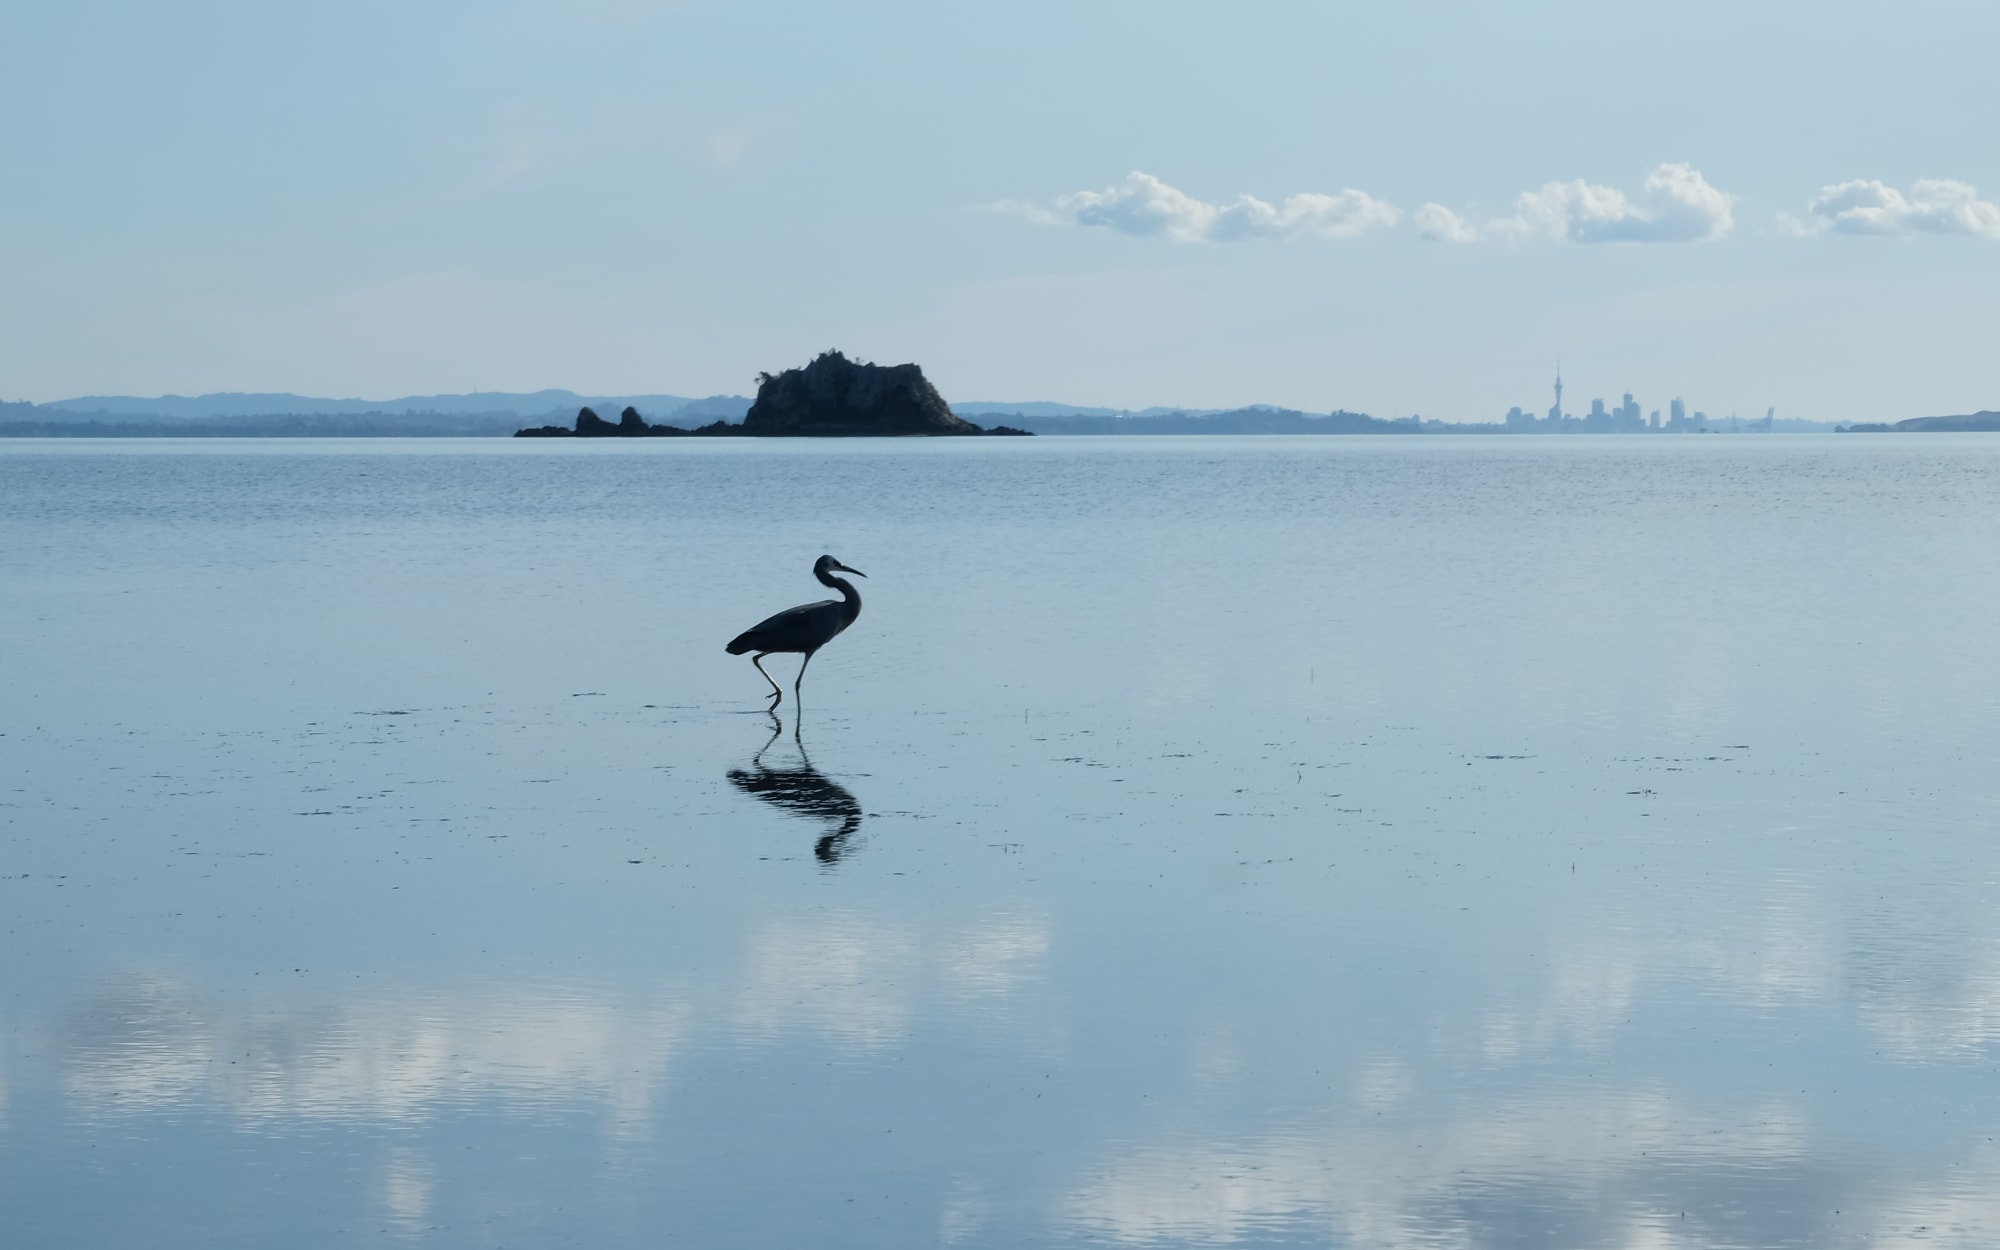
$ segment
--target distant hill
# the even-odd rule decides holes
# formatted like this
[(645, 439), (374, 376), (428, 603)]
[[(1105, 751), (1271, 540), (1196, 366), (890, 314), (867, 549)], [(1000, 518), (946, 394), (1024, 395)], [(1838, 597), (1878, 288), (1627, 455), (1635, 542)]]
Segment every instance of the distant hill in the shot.
[[(709, 403), (732, 396), (700, 400), (669, 394), (618, 396), (582, 395), (562, 388), (528, 393), (482, 392), (459, 394), (415, 395), (383, 400), (321, 398), (287, 393), (215, 393), (189, 397), (170, 395), (153, 398), (125, 396), (85, 396), (36, 406), (47, 414), (107, 414), (132, 417), (177, 418), (242, 417), (278, 415), (389, 413), (487, 414), (510, 413), (516, 416), (536, 416), (588, 406), (619, 408), (630, 405), (652, 415), (666, 416), (697, 402)], [(741, 400), (745, 411), (750, 401)]]
[[(752, 400), (741, 396), (713, 396), (693, 401), (670, 413), (662, 414), (658, 419), (672, 418), (672, 424), (690, 427), (719, 420), (735, 422), (743, 420), (752, 404)], [(632, 404), (643, 412), (643, 406)]]
[(1390, 421), (1341, 410), (1324, 415), (1264, 406), (1232, 410), (1192, 412), (1175, 411), (1154, 415), (1072, 416), (1036, 416), (1025, 414), (994, 414), (1005, 416), (1008, 424), (1034, 433), (1054, 435), (1269, 434), (1410, 434), (1424, 432), (1417, 424), (1406, 421)]
[(1068, 416), (1121, 416), (1121, 410), (1109, 408), (1083, 407), (1047, 401), (1033, 401), (1014, 403), (976, 401), (951, 404), (952, 411), (960, 416), (971, 417), (994, 415), (1012, 415), (1045, 417)]
[(42, 404), (0, 403), (0, 436), (139, 437), (416, 437), (509, 435), (527, 419), (563, 419), (584, 406), (633, 407), (655, 420), (701, 425), (717, 420), (740, 420), (751, 404), (745, 396), (715, 396), (699, 399), (663, 394), (628, 396), (581, 396), (566, 389), (527, 393), (488, 392), (452, 395), (409, 396), (385, 401), (319, 398), (286, 393), (221, 393), (191, 397), (88, 396)]
[(363, 413), (283, 414), (238, 417), (166, 418), (98, 413), (62, 413), (59, 419), (18, 419), (0, 413), (0, 437), (133, 438), (490, 437), (510, 434), (521, 420), (511, 414)]
[(1903, 430), (1947, 432), (1952, 431), (2000, 431), (2000, 411), (1981, 411), (1970, 414), (1916, 418), (1898, 422), (1895, 428)]
[(1013, 403), (990, 401), (954, 402), (951, 406), (955, 413), (965, 416), (1084, 417), (1145, 417), (1179, 415), (1206, 415), (1233, 410), (1217, 409), (1197, 409), (1157, 406), (1136, 410), (1071, 405), (1048, 401), (1034, 401)]
[[(744, 420), (753, 401), (737, 394), (692, 398), (671, 394), (585, 395), (562, 388), (538, 391), (416, 395), (378, 401), (305, 396), (291, 393), (218, 393), (189, 397), (85, 396), (39, 404), (0, 401), (0, 436), (199, 437), (249, 437), (504, 436), (525, 425), (567, 426), (582, 408), (616, 413), (632, 407), (650, 424), (688, 430)], [(1132, 435), (1145, 434), (1483, 434), (1507, 432), (1501, 425), (1382, 419), (1345, 411), (1320, 414), (1261, 404), (1229, 409), (1152, 407), (1136, 411), (1038, 400), (1017, 402), (975, 401), (948, 405), (953, 415), (1044, 434)], [(2000, 429), (2000, 414), (1984, 411), (1966, 415), (1915, 418), (1897, 423), (1852, 425), (1850, 431)], [(1829, 424), (1781, 417), (1765, 425), (1765, 430), (1802, 433), (1835, 428)]]
[(1982, 411), (1969, 414), (1911, 418), (1893, 424), (1881, 423), (1859, 423), (1842, 427), (1842, 432), (1955, 432), (2000, 431), (2000, 412)]

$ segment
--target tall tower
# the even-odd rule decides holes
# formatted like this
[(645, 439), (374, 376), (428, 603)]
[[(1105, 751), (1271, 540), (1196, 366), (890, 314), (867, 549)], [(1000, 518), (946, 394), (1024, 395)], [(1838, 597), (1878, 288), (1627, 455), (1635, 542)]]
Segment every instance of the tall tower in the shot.
[(1563, 415), (1561, 397), (1563, 387), (1558, 362), (1554, 386), (1555, 403), (1549, 413), (1549, 418), (1553, 423), (1560, 424)]

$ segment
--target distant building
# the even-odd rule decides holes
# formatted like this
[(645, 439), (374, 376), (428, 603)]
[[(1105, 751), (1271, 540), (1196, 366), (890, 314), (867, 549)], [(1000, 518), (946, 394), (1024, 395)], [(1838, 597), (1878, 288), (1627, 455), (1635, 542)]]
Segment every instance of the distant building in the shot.
[(1615, 428), (1621, 432), (1641, 432), (1646, 428), (1640, 413), (1640, 408), (1630, 392), (1624, 392), (1622, 405), (1614, 412)]
[(1625, 392), (1619, 407), (1607, 409), (1603, 399), (1593, 399), (1590, 411), (1581, 424), (1585, 432), (1600, 433), (1631, 433), (1644, 432), (1647, 427), (1637, 403), (1630, 392)]
[(1509, 409), (1505, 419), (1505, 427), (1510, 432), (1532, 432), (1535, 427), (1535, 417), (1517, 406)]

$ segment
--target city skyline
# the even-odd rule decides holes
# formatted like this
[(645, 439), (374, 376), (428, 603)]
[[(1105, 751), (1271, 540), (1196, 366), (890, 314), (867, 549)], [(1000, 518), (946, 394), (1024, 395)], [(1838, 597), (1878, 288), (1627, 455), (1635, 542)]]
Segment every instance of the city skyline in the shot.
[[(1683, 397), (1676, 394), (1668, 403), (1664, 420), (1660, 408), (1644, 415), (1631, 390), (1623, 392), (1619, 406), (1608, 410), (1603, 397), (1592, 397), (1590, 411), (1580, 419), (1563, 407), (1563, 378), (1558, 364), (1553, 385), (1554, 402), (1540, 419), (1518, 406), (1510, 408), (1502, 421), (1509, 433), (1583, 432), (1588, 433), (1709, 433), (1711, 417), (1703, 410), (1690, 410)], [(1769, 431), (1776, 427), (1776, 407), (1767, 405), (1764, 417), (1752, 419), (1749, 429)], [(1736, 431), (1743, 428), (1742, 420), (1732, 411), (1726, 419)], [(1833, 422), (1812, 422), (1829, 425)]]

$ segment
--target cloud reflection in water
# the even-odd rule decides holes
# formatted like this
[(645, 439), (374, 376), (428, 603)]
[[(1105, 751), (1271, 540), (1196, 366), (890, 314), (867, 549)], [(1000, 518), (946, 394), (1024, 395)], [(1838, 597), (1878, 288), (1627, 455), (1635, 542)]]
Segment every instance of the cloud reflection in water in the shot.
[(215, 1038), (194, 995), (182, 983), (166, 978), (134, 977), (111, 986), (73, 1008), (68, 1020), (68, 1089), (80, 1102), (100, 1112), (137, 1112), (175, 1103), (196, 1095), (215, 1077)]
[[(246, 1120), (367, 1120), (406, 1124), (481, 1101), (560, 1107), (602, 1105), (619, 1136), (640, 1135), (650, 1125), (674, 1055), (699, 1042), (698, 1013), (686, 1003), (642, 1007), (551, 986), (444, 995), (413, 990), (372, 994), (326, 1004), (227, 1011), (183, 980), (156, 976), (116, 980), (68, 1012), (63, 1070), (66, 1091), (87, 1116), (130, 1115), (209, 1101)], [(1008, 1001), (1041, 978), (1053, 939), (1045, 917), (1005, 914), (931, 931), (845, 914), (771, 921), (749, 934), (741, 991), (720, 1021), (723, 1035), (771, 1040), (795, 1031), (818, 1035), (847, 1050), (873, 1051), (898, 1044), (920, 1014), (937, 1006), (969, 1013)]]
[[(1613, 1055), (1626, 1039), (1619, 1022), (1690, 973), (1748, 1008), (1769, 1008), (1774, 967), (1785, 985), (1834, 988), (1821, 961), (1795, 958), (1813, 923), (1778, 902), (1744, 911), (1740, 929), (1775, 951), (1775, 963), (1700, 958), (1731, 943), (1726, 929), (1668, 942), (1606, 942), (1604, 927), (1583, 925), (1554, 951), (1543, 984), (1467, 1020), (1460, 1042), (1437, 1050), (1359, 1052), (1327, 1088), (1346, 1092), (1321, 1109), (1278, 1113), (1263, 1124), (1209, 1120), (1209, 1102), (1264, 1066), (1255, 1032), (1216, 1023), (1187, 1057), (1188, 1097), (1154, 1131), (1100, 1138), (1054, 1191), (1035, 1194), (1070, 1236), (1127, 1243), (1224, 1244), (1300, 1238), (1361, 1246), (1479, 1246), (1513, 1235), (1521, 1244), (1632, 1247), (1792, 1244), (1799, 1210), (1842, 1209), (1839, 1245), (1977, 1247), (2000, 1243), (2000, 1153), (1973, 1157), (1948, 1177), (1862, 1175), (1845, 1162), (1806, 1098), (1762, 1097), (1741, 1104), (1669, 1078), (1550, 1081), (1549, 1056)], [(1018, 1022), (1025, 994), (1046, 981), (1055, 943), (1048, 919), (1009, 912), (937, 927), (846, 910), (774, 919), (751, 929), (724, 1009), (653, 1008), (544, 987), (448, 997), (406, 990), (293, 1010), (265, 1005), (232, 1018), (184, 983), (160, 976), (115, 982), (67, 1014), (66, 1086), (86, 1116), (151, 1114), (204, 1101), (255, 1125), (336, 1120), (412, 1124), (482, 1100), (520, 1109), (601, 1106), (613, 1137), (655, 1138), (670, 1061), (697, 1052), (815, 1037), (839, 1052), (880, 1056), (911, 1045), (920, 1023), (941, 1013), (968, 1019), (992, 1006)], [(420, 1151), (397, 1149), (379, 1163), (370, 1189), (386, 1229), (417, 1236), (435, 1220), (451, 1174)], [(1021, 1199), (975, 1171), (946, 1177), (936, 1197), (939, 1240), (978, 1243)], [(1933, 1040), (1946, 1051), (1979, 1043), (1991, 1018), (1991, 960), (1975, 956), (1949, 994), (1909, 1005), (1972, 1029)], [(1449, 1051), (1504, 1086), (1472, 1093)]]
[(1595, 1246), (1638, 1250), (1755, 1245), (1841, 1246), (1938, 1250), (1982, 1250), (2000, 1243), (2000, 1150), (1989, 1150), (1947, 1179), (1899, 1180), (1829, 1168), (1826, 1157), (1810, 1152), (1806, 1121), (1775, 1102), (1734, 1114), (1701, 1113), (1663, 1095), (1577, 1092), (1573, 1098), (1493, 1101), (1467, 1106), (1454, 1121), (1392, 1129), (1356, 1123), (1320, 1128), (1294, 1125), (1245, 1142), (1190, 1141), (1129, 1147), (1091, 1173), (1063, 1203), (1063, 1215), (1080, 1238), (1132, 1244), (1319, 1244), (1364, 1247)]
[(425, 1156), (414, 1150), (400, 1148), (391, 1152), (381, 1169), (380, 1184), (381, 1200), (389, 1226), (404, 1235), (414, 1235), (424, 1231), (430, 1222), (436, 1187), (434, 1167)]
[(602, 1103), (620, 1134), (643, 1132), (681, 1032), (680, 1014), (671, 1010), (633, 1011), (552, 990), (492, 994), (449, 1000), (416, 994), (373, 997), (293, 1011), (263, 1009), (238, 1018), (216, 1011), (180, 982), (149, 978), (116, 985), (90, 1000), (72, 1015), (66, 1077), (68, 1092), (91, 1115), (134, 1113), (197, 1100), (214, 1100), (244, 1119), (420, 1121), (454, 1104), (494, 1099), (519, 1103)]
[[(1213, 1140), (1136, 1146), (1105, 1162), (1067, 1197), (1064, 1212), (1081, 1233), (1129, 1243), (1227, 1244), (1285, 1228), (1321, 1228), (1330, 1244), (1364, 1246), (1468, 1246), (1490, 1244), (1499, 1225), (1512, 1222), (1562, 1223), (1564, 1237), (1528, 1236), (1523, 1243), (1621, 1246), (1709, 1244), (1683, 1224), (1664, 1242), (1661, 1203), (1647, 1200), (1661, 1184), (1663, 1168), (1682, 1173), (1775, 1173), (1808, 1171), (1804, 1125), (1775, 1103), (1730, 1117), (1698, 1114), (1660, 1093), (1594, 1093), (1579, 1089), (1570, 1096), (1545, 1099), (1498, 1099), (1465, 1107), (1454, 1119), (1429, 1124), (1358, 1120), (1323, 1128), (1296, 1124), (1241, 1143)], [(1703, 1183), (1689, 1178), (1682, 1192), (1702, 1192)]]
[(970, 1009), (981, 1002), (1003, 1001), (1042, 977), (1052, 938), (1049, 922), (1042, 917), (1004, 915), (943, 932), (929, 933), (849, 912), (829, 916), (772, 921), (751, 937), (743, 992), (736, 1010), (737, 1028), (754, 1039), (768, 1043), (794, 1031), (814, 1032), (846, 1050), (876, 1051), (901, 1043), (931, 998)]
[(1859, 998), (1860, 1016), (1891, 1051), (1906, 1062), (1932, 1063), (1947, 1059), (1963, 1061), (2000, 1050), (2000, 940), (1989, 940), (1970, 952), (1938, 952), (1928, 959), (1910, 959), (1882, 968), (1871, 968)]

